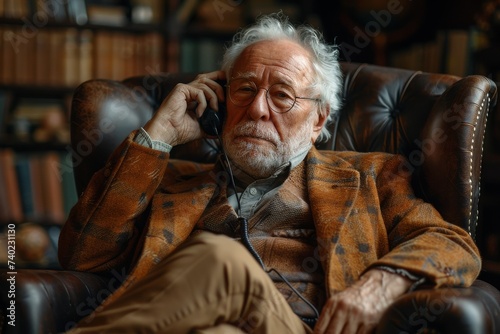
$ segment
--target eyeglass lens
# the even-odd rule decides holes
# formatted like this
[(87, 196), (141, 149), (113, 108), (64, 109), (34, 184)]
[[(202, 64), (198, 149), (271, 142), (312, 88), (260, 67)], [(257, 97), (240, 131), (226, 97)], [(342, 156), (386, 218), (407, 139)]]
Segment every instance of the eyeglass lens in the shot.
[[(294, 105), (296, 100), (296, 96), (293, 88), (285, 84), (278, 83), (270, 86), (266, 91), (266, 97), (270, 108), (274, 111), (280, 113), (288, 112)], [(231, 100), (235, 105), (243, 107), (252, 103), (259, 90), (253, 81), (245, 79), (237, 79), (230, 82), (229, 87), (229, 96)]]

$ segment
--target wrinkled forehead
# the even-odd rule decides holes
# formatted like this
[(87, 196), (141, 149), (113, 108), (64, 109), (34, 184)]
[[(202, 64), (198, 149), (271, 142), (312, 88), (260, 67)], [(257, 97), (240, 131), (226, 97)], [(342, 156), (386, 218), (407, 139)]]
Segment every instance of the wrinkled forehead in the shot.
[(290, 84), (304, 83), (311, 82), (313, 77), (313, 69), (310, 52), (297, 43), (287, 40), (268, 40), (254, 43), (246, 48), (237, 59), (231, 73), (231, 78), (242, 77), (259, 80), (269, 80), (272, 82), (280, 82)]

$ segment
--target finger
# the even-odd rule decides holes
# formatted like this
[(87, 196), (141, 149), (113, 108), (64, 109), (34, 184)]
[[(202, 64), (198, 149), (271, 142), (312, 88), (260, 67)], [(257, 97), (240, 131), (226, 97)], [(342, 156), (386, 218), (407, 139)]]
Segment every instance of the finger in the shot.
[(344, 322), (341, 318), (337, 313), (337, 304), (334, 300), (330, 300), (324, 308), (323, 307), (322, 313), (316, 326), (314, 333), (323, 334), (340, 334), (344, 326)]
[(331, 307), (331, 305), (330, 301), (327, 301), (327, 302), (324, 306), (316, 324), (314, 328), (314, 334), (320, 334), (324, 333), (327, 328), (330, 321), (331, 316), (331, 312), (329, 311)]
[(207, 108), (207, 95), (209, 96), (208, 98), (215, 98), (214, 92), (212, 90), (211, 96), (208, 88), (204, 89), (190, 84), (179, 84), (178, 87), (178, 91), (183, 94), (177, 95), (175, 99), (182, 99), (185, 104), (185, 112), (194, 114), (196, 117), (200, 117), (205, 109)]
[(213, 109), (218, 109), (217, 102), (225, 102), (225, 87), (221, 86), (220, 82), (225, 80), (225, 72), (221, 71), (213, 71), (215, 72), (206, 73), (198, 75), (194, 82), (201, 84), (200, 88), (204, 85), (208, 87), (215, 93), (216, 98), (215, 100), (209, 99), (210, 104)]
[(362, 323), (359, 327), (357, 331), (357, 334), (371, 334), (375, 333), (376, 329), (376, 324), (372, 324)]
[(341, 331), (335, 333), (350, 334), (357, 334), (359, 330), (359, 327), (357, 321), (347, 318), (344, 323), (342, 328)]
[(346, 324), (344, 320), (340, 319), (338, 318), (340, 317), (333, 316), (327, 328), (324, 333), (327, 334), (344, 334), (348, 333), (352, 334), (354, 332), (350, 332), (346, 331), (347, 324)]
[(214, 82), (218, 82), (225, 81), (226, 79), (226, 75), (224, 71), (218, 70), (219, 71), (215, 71), (201, 74), (196, 77), (199, 78), (205, 78), (210, 80)]

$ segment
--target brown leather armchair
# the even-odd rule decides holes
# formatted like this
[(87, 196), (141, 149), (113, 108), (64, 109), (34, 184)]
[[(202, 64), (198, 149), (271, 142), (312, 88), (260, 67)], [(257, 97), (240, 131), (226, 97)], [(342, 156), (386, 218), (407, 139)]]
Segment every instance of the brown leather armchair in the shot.
[[(355, 63), (343, 63), (342, 67), (345, 74), (344, 105), (332, 127), (333, 137), (328, 143), (319, 145), (320, 149), (393, 152), (407, 156), (409, 163), (401, 167), (413, 173), (414, 186), (418, 195), (434, 204), (447, 220), (462, 227), (475, 237), (477, 222), (483, 140), (488, 112), (496, 104), (497, 88), (492, 81), (482, 76), (470, 76), (463, 79), (449, 75), (433, 74)], [(94, 80), (81, 84), (74, 94), (71, 117), (71, 134), (77, 190), (81, 192), (94, 172), (103, 166), (109, 154), (130, 132), (145, 123), (151, 116), (172, 87), (178, 82), (189, 82), (193, 75), (166, 75), (129, 78), (124, 81)], [(9, 326), (6, 272), (0, 274), (0, 310), (4, 333), (57, 333), (65, 331), (98, 306), (123, 280), (125, 273), (110, 273), (107, 277), (88, 273), (42, 270), (18, 270), (16, 277), (16, 327)], [(452, 287), (433, 290), (422, 289), (408, 294), (397, 300), (384, 316), (378, 327), (378, 333), (426, 332), (449, 333), (500, 333), (500, 292), (485, 281), (478, 280), (469, 288)], [(198, 141), (183, 146), (175, 147), (172, 153), (173, 157), (204, 162), (213, 161), (216, 155), (215, 147), (206, 141)]]

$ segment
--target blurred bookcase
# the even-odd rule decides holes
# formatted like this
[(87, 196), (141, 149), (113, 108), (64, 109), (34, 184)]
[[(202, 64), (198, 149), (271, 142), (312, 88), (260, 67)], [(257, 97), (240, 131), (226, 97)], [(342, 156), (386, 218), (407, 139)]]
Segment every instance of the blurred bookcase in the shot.
[[(89, 79), (104, 79), (121, 80), (134, 76), (184, 71), (188, 72), (211, 71), (218, 68), (224, 45), (236, 30), (243, 25), (244, 3), (192, 0), (0, 0), (0, 266), (5, 267), (7, 260), (7, 226), (16, 226), (16, 262), (19, 267), (58, 268), (57, 253), (58, 234), (78, 196), (72, 172), (72, 154), (69, 131), (71, 101), (73, 92), (78, 85)], [(189, 43), (200, 45), (189, 50)]]

